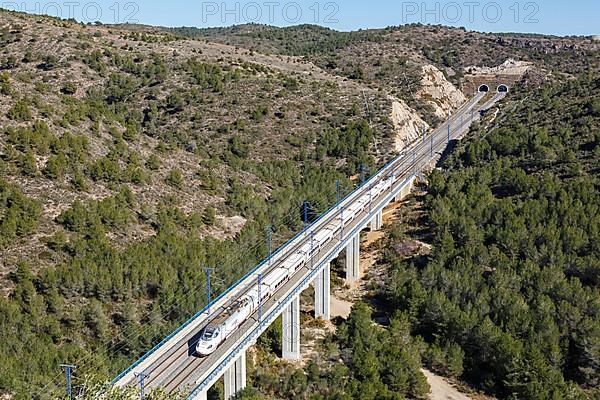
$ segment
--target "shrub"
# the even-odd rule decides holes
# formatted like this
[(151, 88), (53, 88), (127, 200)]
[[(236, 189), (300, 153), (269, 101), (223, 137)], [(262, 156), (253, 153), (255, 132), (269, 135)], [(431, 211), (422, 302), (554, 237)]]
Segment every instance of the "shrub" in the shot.
[(176, 169), (170, 171), (166, 179), (166, 182), (170, 185), (180, 190), (183, 186), (183, 179), (182, 175), (180, 171)]
[(449, 342), (441, 346), (437, 342), (430, 345), (424, 355), (424, 360), (430, 369), (435, 372), (447, 377), (459, 377), (463, 372), (463, 368), (464, 352), (459, 345), (453, 342)]
[(54, 155), (49, 158), (44, 169), (43, 174), (47, 177), (51, 179), (57, 179), (63, 177), (66, 172), (67, 166), (67, 160), (63, 153), (62, 154)]
[(5, 247), (15, 238), (26, 235), (32, 232), (36, 229), (42, 213), (42, 207), (38, 201), (27, 198), (17, 186), (8, 183), (0, 179), (0, 248)]
[(56, 56), (52, 55), (47, 55), (43, 57), (42, 62), (38, 67), (39, 68), (45, 71), (49, 71), (54, 69), (58, 67), (59, 63), (59, 59)]
[(36, 158), (31, 150), (30, 150), (21, 156), (20, 165), (22, 173), (28, 176), (32, 177), (36, 175), (38, 171), (37, 166)]
[(204, 210), (204, 212), (202, 218), (205, 225), (212, 226), (216, 223), (216, 212), (214, 208), (213, 207), (209, 207)]
[(241, 158), (245, 158), (248, 156), (249, 152), (249, 148), (247, 144), (243, 143), (241, 139), (237, 136), (233, 136), (229, 141), (228, 148), (229, 151), (234, 155)]
[(166, 99), (166, 107), (169, 111), (173, 113), (177, 113), (182, 111), (185, 105), (185, 101), (184, 100), (180, 94), (176, 92), (172, 92), (174, 93), (169, 94), (167, 98)]
[(286, 89), (294, 91), (299, 89), (299, 83), (297, 79), (293, 77), (289, 77), (289, 76), (284, 79), (284, 86)]
[(16, 121), (28, 121), (32, 119), (32, 114), (28, 104), (24, 99), (18, 101), (9, 109), (8, 113), (8, 117)]
[(123, 229), (132, 217), (133, 213), (130, 209), (134, 202), (133, 194), (126, 188), (122, 188), (120, 192), (115, 196), (106, 198), (100, 201), (91, 201), (86, 204), (80, 201), (75, 201), (70, 209), (65, 211), (57, 217), (57, 222), (61, 224), (66, 228), (75, 232), (89, 232), (104, 227), (116, 229)]
[(77, 91), (77, 86), (72, 82), (66, 82), (61, 89), (61, 93), (68, 95), (74, 95)]
[(88, 170), (88, 174), (94, 181), (119, 182), (121, 178), (121, 170), (118, 161), (111, 159), (108, 157), (102, 157), (89, 165)]
[(8, 73), (0, 73), (0, 94), (5, 95), (11, 95), (12, 93), (12, 89), (9, 81), (9, 77)]
[(138, 127), (134, 124), (128, 123), (130, 124), (127, 124), (125, 132), (123, 134), (123, 139), (127, 141), (132, 141), (136, 139), (138, 135)]
[(146, 162), (146, 164), (147, 168), (153, 171), (155, 171), (159, 169), (161, 165), (161, 163), (160, 159), (157, 155), (153, 154), (151, 154), (148, 158)]
[(209, 193), (215, 193), (218, 189), (222, 182), (217, 176), (211, 169), (201, 169), (195, 174), (201, 181), (202, 188)]
[(0, 70), (12, 69), (16, 67), (18, 64), (16, 57), (11, 55), (4, 59), (0, 62)]
[(110, 76), (105, 88), (105, 94), (107, 103), (112, 104), (122, 102), (136, 90), (137, 86), (137, 82), (132, 78), (126, 75), (114, 73), (110, 75)]
[(25, 63), (30, 63), (36, 60), (36, 57), (31, 50), (27, 50), (24, 55), (22, 59), (22, 62)]
[(74, 189), (78, 191), (83, 191), (87, 190), (87, 182), (84, 174), (79, 168), (75, 170), (73, 177), (71, 180), (71, 184)]

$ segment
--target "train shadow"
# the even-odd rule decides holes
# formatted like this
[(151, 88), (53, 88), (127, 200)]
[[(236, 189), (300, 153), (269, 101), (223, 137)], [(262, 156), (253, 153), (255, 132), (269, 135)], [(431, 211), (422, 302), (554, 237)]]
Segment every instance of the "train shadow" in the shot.
[(196, 346), (201, 337), (202, 331), (197, 332), (192, 338), (189, 339), (187, 343), (188, 349), (188, 356), (194, 356), (200, 358), (198, 354), (196, 352)]

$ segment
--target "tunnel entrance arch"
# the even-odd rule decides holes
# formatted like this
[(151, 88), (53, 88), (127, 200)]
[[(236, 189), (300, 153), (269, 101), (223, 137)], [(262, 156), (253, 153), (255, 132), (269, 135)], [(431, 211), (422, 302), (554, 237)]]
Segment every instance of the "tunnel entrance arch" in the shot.
[(479, 85), (478, 92), (483, 93), (488, 93), (490, 91), (490, 87), (486, 84)]
[(497, 91), (499, 93), (507, 93), (509, 90), (507, 85), (503, 84), (502, 84), (498, 86)]

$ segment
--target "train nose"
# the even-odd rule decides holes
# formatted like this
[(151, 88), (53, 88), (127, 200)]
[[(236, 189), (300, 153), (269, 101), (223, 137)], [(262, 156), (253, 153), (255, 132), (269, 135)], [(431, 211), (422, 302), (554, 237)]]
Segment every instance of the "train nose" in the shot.
[(204, 355), (204, 356), (212, 354), (216, 348), (217, 347), (213, 344), (208, 342), (199, 342), (196, 347), (196, 352), (200, 355)]

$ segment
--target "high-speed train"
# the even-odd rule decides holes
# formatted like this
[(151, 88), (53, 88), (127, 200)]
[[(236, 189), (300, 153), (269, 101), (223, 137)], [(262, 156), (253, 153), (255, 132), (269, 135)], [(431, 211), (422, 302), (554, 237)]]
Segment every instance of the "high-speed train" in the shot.
[(196, 353), (200, 356), (207, 356), (211, 354), (242, 324), (257, 310), (260, 302), (264, 303), (301, 268), (310, 265), (311, 257), (317, 254), (321, 249), (327, 243), (346, 226), (378, 196), (385, 191), (390, 189), (396, 181), (396, 176), (392, 175), (381, 181), (369, 190), (349, 207), (341, 209), (339, 214), (324, 227), (314, 234), (313, 238), (287, 258), (282, 265), (268, 272), (262, 280), (259, 293), (258, 286), (251, 290), (211, 320), (205, 328), (201, 331), (199, 340), (196, 346)]

